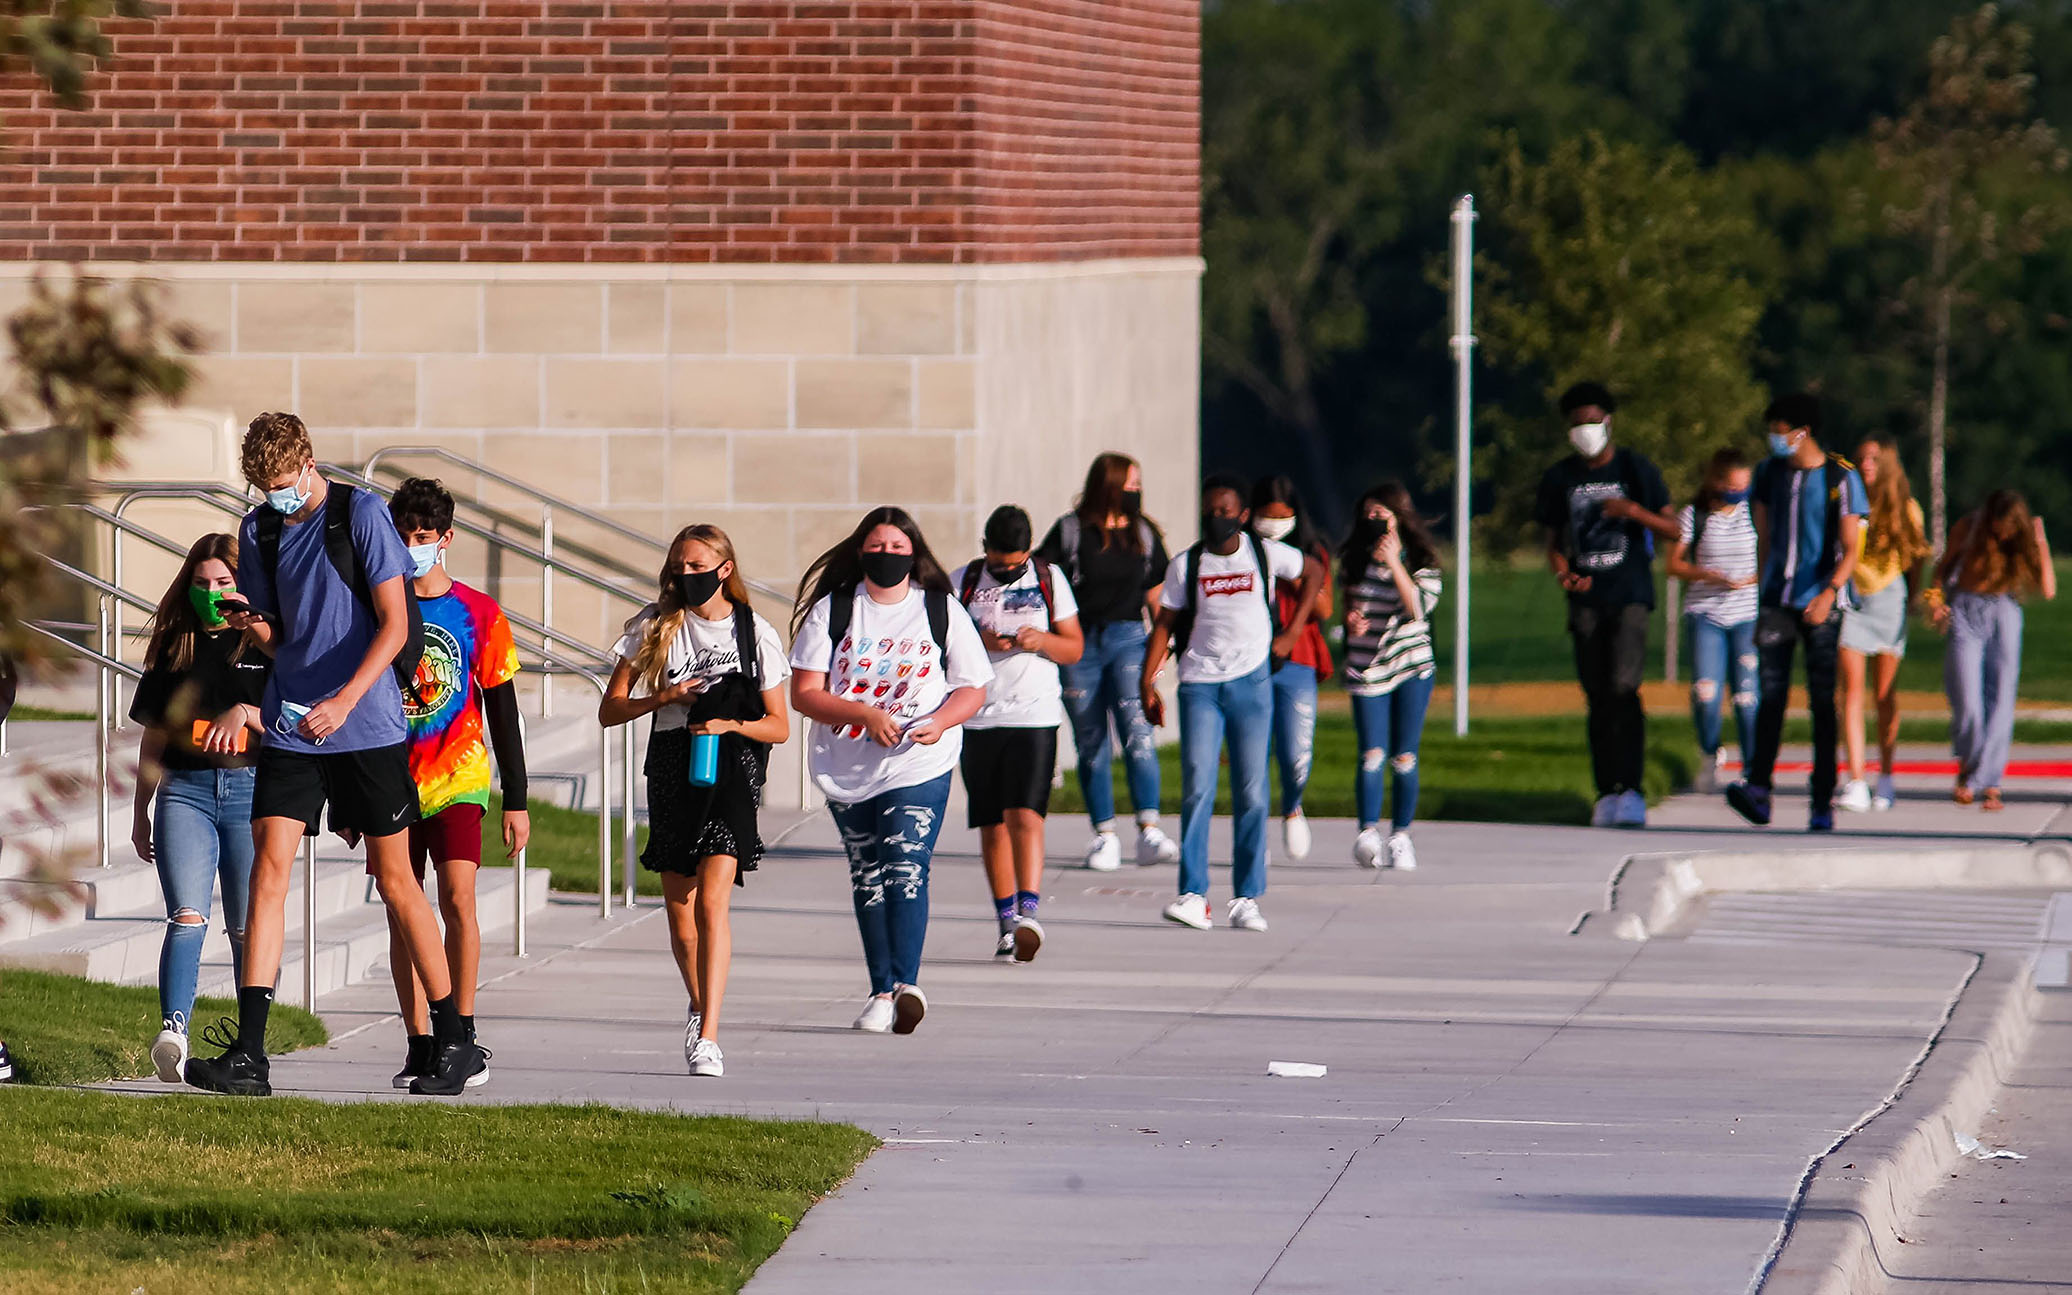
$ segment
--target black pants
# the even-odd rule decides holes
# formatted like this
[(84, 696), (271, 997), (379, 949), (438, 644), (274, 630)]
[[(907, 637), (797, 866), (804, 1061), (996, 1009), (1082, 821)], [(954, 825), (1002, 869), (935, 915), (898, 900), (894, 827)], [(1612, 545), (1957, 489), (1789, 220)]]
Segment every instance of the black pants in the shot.
[(1569, 618), (1578, 678), (1587, 700), (1589, 741), (1595, 783), (1599, 797), (1642, 789), (1645, 763), (1645, 714), (1640, 694), (1650, 608), (1641, 604), (1606, 606), (1572, 604)]
[(1808, 624), (1799, 609), (1765, 607), (1759, 612), (1756, 633), (1761, 695), (1759, 703), (1753, 759), (1745, 774), (1749, 785), (1770, 789), (1785, 720), (1795, 647), (1804, 642), (1806, 681), (1812, 725), (1813, 769), (1809, 791), (1814, 811), (1830, 809), (1837, 776), (1835, 754), (1838, 728), (1835, 701), (1839, 637), (1843, 616), (1838, 607), (1823, 624)]

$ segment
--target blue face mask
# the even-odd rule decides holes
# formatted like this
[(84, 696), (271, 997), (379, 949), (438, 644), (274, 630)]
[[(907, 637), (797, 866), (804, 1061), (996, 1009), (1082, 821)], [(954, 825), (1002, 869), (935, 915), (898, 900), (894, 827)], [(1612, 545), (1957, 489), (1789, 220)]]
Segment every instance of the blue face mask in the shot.
[(1770, 451), (1773, 457), (1789, 457), (1793, 452), (1792, 440), (1788, 434), (1768, 433), (1768, 439)]
[(292, 515), (302, 509), (308, 502), (310, 494), (297, 489), (303, 474), (298, 472), (295, 485), (268, 491), (266, 497), (267, 504), (284, 515)]
[(430, 544), (407, 546), (407, 552), (413, 564), (413, 578), (420, 578), (426, 575), (439, 560), (440, 546), (436, 541)]
[(1736, 505), (1746, 502), (1750, 494), (1748, 489), (1728, 491), (1724, 490), (1718, 492), (1716, 497), (1722, 503), (1730, 505)]

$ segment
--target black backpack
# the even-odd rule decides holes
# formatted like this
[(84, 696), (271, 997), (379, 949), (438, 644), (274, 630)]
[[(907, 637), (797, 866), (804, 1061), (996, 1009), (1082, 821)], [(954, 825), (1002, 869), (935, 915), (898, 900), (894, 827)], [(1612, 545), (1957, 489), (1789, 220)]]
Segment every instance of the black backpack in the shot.
[[(831, 590), (828, 632), (832, 653), (838, 653), (843, 639), (848, 633), (854, 614), (854, 602), (858, 589), (857, 585), (852, 584)], [(944, 684), (948, 687), (947, 668), (949, 663), (948, 624), (948, 593), (937, 590), (924, 590), (924, 597), (926, 614), (932, 638), (937, 645), (945, 673)]]
[[(378, 623), (367, 575), (351, 534), (351, 512), (355, 486), (329, 482), (323, 520), (323, 543), (330, 563), (372, 621)], [(403, 581), (407, 620), (406, 639), (390, 667), (403, 697), (421, 703), (417, 676), (424, 652), (425, 637), (422, 615), (412, 581), (406, 576)], [(279, 598), (278, 559), (284, 516), (271, 506), (262, 506), (255, 514), (256, 536), (267, 573), (274, 583), (277, 601), (282, 607), (285, 628), (285, 600)]]
[[(1206, 547), (1198, 541), (1185, 552), (1186, 605), (1175, 613), (1171, 631), (1176, 654), (1184, 653), (1187, 649), (1196, 618), (1200, 560)], [(1262, 540), (1248, 529), (1243, 535), (1251, 550), (1259, 571), (1272, 637), (1279, 637), (1281, 629), (1274, 592), (1274, 581)], [(1280, 664), (1275, 658), (1275, 669)]]
[[(1050, 626), (1054, 629), (1056, 624), (1055, 603), (1053, 588), (1053, 567), (1043, 559), (1032, 557), (1030, 562), (1037, 575), (1038, 587), (1042, 597)], [(960, 580), (959, 601), (968, 609), (975, 595), (984, 570), (984, 559), (975, 559), (964, 569)]]

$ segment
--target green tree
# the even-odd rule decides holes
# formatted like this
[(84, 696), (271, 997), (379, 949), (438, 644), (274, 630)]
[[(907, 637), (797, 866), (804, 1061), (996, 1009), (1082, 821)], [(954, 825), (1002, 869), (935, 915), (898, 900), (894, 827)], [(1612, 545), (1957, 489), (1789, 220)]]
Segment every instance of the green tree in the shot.
[(1752, 376), (1755, 329), (1765, 302), (1763, 278), (1776, 253), (1735, 195), (1680, 149), (1652, 149), (1591, 134), (1561, 142), (1544, 162), (1533, 162), (1514, 142), (1484, 185), (1487, 241), (1477, 267), (1484, 284), (1479, 327), (1488, 364), (1517, 377), (1538, 399), (1494, 415), (1495, 441), (1481, 468), (1497, 485), (1493, 540), (1514, 544), (1526, 539), (1535, 483), (1549, 462), (1568, 451), (1550, 406), (1562, 388), (1581, 379), (1603, 380), (1620, 397), (1616, 439), (1656, 460), (1675, 491), (1694, 485), (1703, 462), (1718, 448), (1750, 439), (1765, 398)]
[(1993, 305), (1979, 290), (1981, 274), (2005, 256), (2034, 253), (2065, 220), (2064, 194), (2052, 193), (2033, 201), (2005, 180), (2014, 175), (2064, 171), (2067, 159), (2050, 125), (2031, 116), (2031, 36), (2024, 24), (2004, 19), (1994, 3), (1957, 19), (1929, 51), (1929, 86), (1899, 117), (1879, 120), (1872, 133), (1880, 166), (1898, 182), (1902, 195), (1885, 209), (1892, 231), (1918, 239), (1924, 262), (1904, 286), (1900, 300), (1923, 326), (1930, 368), (1927, 418), (1932, 540), (1939, 550), (1947, 532), (1946, 450), (1953, 321), (1956, 311)]

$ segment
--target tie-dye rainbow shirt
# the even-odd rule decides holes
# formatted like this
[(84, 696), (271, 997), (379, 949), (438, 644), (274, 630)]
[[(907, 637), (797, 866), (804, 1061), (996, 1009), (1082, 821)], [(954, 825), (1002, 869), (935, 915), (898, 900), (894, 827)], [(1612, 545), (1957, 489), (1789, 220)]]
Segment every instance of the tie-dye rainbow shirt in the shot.
[(491, 786), (491, 771), (479, 693), (511, 680), (520, 669), (511, 632), (500, 606), (493, 599), (457, 581), (445, 595), (420, 600), (425, 639), (423, 659), (417, 674), (418, 697), (405, 697), (410, 769), (420, 794), (420, 811), (426, 818), (461, 802), (486, 806)]

